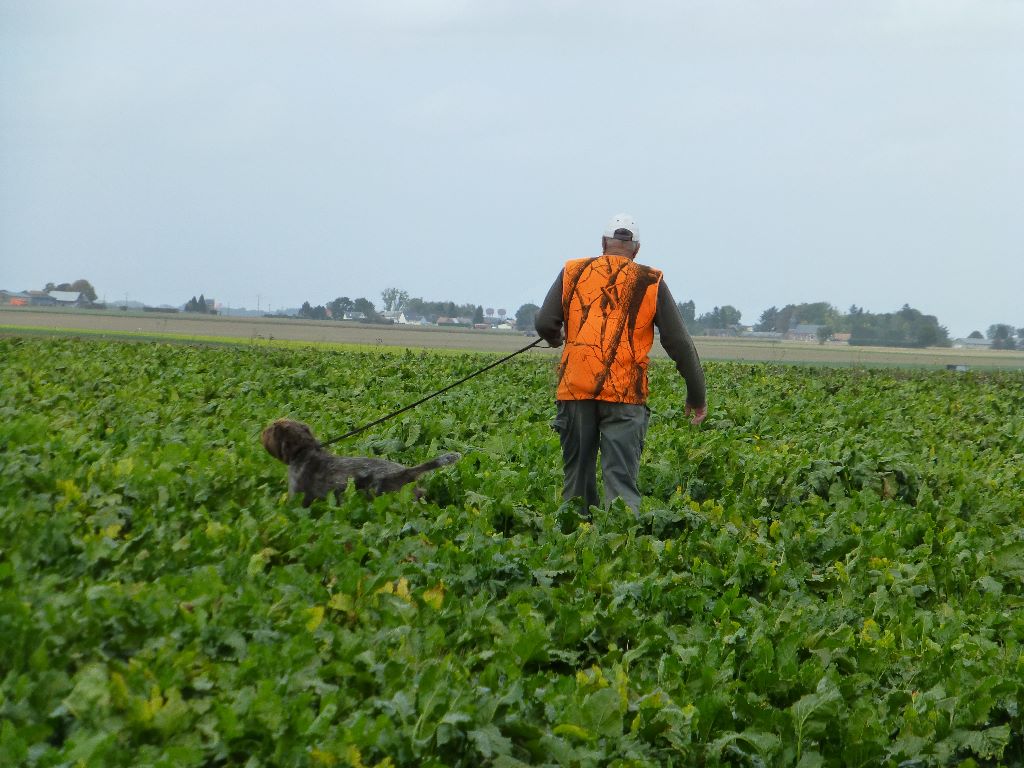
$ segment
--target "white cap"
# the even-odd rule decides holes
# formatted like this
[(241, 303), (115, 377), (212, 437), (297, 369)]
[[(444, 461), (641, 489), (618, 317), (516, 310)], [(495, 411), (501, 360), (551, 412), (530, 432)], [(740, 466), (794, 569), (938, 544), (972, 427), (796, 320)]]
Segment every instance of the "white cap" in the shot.
[(626, 241), (640, 242), (639, 230), (635, 220), (631, 215), (625, 214), (618, 214), (611, 219), (604, 233), (605, 237)]

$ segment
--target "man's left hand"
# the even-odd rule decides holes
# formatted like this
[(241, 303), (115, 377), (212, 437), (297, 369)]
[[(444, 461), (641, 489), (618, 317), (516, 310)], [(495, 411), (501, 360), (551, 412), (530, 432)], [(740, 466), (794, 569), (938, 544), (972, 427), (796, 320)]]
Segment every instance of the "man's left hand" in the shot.
[(692, 417), (689, 422), (693, 425), (698, 425), (706, 418), (707, 412), (707, 405), (697, 407), (686, 404), (684, 413), (688, 417)]

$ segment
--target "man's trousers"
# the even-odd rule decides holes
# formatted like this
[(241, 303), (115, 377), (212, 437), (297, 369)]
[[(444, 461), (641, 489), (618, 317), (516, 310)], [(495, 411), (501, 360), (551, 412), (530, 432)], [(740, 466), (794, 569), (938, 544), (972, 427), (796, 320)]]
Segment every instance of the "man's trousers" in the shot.
[(562, 448), (564, 475), (563, 499), (581, 498), (585, 504), (584, 512), (589, 514), (589, 508), (600, 504), (596, 476), (597, 457), (600, 452), (602, 475), (606, 501), (609, 505), (615, 498), (622, 498), (637, 514), (641, 498), (637, 483), (641, 456), (650, 416), (650, 412), (646, 405), (615, 403), (596, 400), (560, 401), (553, 426), (559, 434)]

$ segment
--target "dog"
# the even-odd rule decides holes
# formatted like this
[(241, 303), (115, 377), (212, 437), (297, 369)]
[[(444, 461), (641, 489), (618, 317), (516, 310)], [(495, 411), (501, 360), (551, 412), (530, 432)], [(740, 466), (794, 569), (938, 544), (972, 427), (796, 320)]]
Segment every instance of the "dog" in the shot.
[[(277, 419), (263, 430), (260, 439), (267, 452), (288, 466), (288, 489), (290, 495), (302, 493), (304, 497), (303, 506), (308, 508), (314, 500), (325, 498), (330, 492), (342, 492), (351, 480), (357, 489), (369, 495), (375, 495), (398, 490), (427, 472), (458, 461), (462, 455), (458, 453), (447, 453), (419, 465), (411, 467), (382, 459), (359, 457), (342, 457), (331, 453), (323, 447), (305, 423), (287, 419)], [(416, 488), (417, 500), (422, 496), (422, 490)]]

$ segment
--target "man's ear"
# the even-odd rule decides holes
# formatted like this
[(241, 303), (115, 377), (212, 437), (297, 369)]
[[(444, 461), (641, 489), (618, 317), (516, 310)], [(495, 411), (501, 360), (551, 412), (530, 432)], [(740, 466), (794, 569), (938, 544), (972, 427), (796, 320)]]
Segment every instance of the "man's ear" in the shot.
[(603, 255), (606, 252), (607, 248), (607, 243), (608, 239), (606, 236), (602, 236), (601, 243), (601, 251)]
[(634, 243), (635, 246), (633, 254), (635, 258), (636, 254), (637, 255), (640, 249), (640, 243)]

